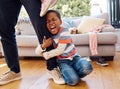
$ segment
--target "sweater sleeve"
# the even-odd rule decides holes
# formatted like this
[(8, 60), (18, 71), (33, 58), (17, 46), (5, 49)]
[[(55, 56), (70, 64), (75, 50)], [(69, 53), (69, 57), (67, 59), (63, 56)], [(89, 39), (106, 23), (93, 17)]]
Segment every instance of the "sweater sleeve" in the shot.
[(57, 48), (43, 53), (43, 57), (47, 60), (51, 58), (62, 54), (64, 51), (67, 45), (68, 44), (58, 44)]
[(47, 49), (43, 50), (40, 44), (39, 43), (36, 49), (35, 48), (35, 53), (38, 55), (42, 56), (41, 53)]

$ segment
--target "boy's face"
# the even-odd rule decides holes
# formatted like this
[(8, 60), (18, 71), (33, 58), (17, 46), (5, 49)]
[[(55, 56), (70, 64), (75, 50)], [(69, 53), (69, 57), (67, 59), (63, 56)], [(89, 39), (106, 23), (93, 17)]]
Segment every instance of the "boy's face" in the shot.
[(48, 14), (46, 18), (46, 21), (47, 27), (50, 33), (55, 35), (56, 34), (59, 32), (60, 26), (62, 22), (61, 19), (59, 19), (57, 15), (55, 14), (57, 13), (52, 12), (48, 13)]

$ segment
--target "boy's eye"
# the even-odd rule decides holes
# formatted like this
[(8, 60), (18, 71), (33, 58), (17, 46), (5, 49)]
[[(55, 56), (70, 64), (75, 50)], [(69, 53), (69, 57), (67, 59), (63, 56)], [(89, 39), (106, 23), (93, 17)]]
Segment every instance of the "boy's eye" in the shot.
[(58, 19), (53, 19), (51, 20), (47, 20), (46, 23), (50, 23), (52, 21), (56, 21)]
[(52, 21), (56, 21), (56, 19), (52, 19)]

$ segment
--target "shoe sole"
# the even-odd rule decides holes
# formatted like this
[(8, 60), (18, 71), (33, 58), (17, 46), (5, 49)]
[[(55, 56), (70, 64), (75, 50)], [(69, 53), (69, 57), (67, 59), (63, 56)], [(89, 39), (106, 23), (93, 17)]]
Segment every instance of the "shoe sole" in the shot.
[(109, 64), (108, 63), (104, 64), (98, 63), (99, 62), (95, 63), (102, 66), (108, 66)]
[(58, 0), (56, 0), (52, 5), (52, 6), (49, 7), (51, 8), (56, 4)]
[(56, 81), (49, 73), (48, 74), (53, 80), (56, 84), (60, 84), (61, 85), (65, 84), (65, 81), (61, 83)]
[(51, 8), (52, 7), (57, 3), (57, 0), (56, 1), (51, 7), (50, 7), (52, 1), (50, 0), (48, 0), (48, 4), (43, 13), (42, 11), (40, 14), (40, 17), (43, 17), (46, 13), (48, 11), (49, 7)]
[(0, 87), (2, 85), (4, 85), (11, 82), (22, 79), (22, 77), (17, 77), (17, 78), (9, 80), (10, 81), (7, 81), (0, 83)]

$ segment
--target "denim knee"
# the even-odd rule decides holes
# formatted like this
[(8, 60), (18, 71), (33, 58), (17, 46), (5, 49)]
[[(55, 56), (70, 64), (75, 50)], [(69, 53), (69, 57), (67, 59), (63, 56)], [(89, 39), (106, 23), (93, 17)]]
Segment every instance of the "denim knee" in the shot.
[(84, 69), (84, 73), (87, 75), (91, 73), (93, 69), (91, 64), (90, 64)]
[(67, 81), (65, 82), (69, 85), (73, 85), (72, 86), (76, 85), (80, 82), (80, 78), (75, 78), (73, 79), (74, 78), (70, 79)]
[[(91, 64), (88, 65), (86, 67), (84, 67), (83, 71), (82, 71), (82, 73), (80, 73), (80, 75), (79, 74), (80, 78), (86, 77), (85, 76), (86, 76), (92, 72), (93, 69)], [(81, 71), (80, 72), (81, 72)]]

